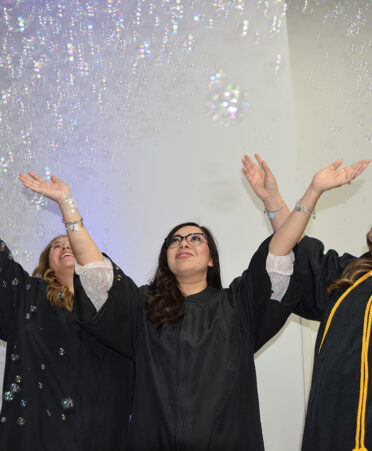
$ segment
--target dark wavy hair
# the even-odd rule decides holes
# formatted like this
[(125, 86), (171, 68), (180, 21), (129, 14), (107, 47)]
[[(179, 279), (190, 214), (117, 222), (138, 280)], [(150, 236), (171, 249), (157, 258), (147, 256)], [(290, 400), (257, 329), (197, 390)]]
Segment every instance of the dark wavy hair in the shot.
[(327, 293), (331, 293), (332, 291), (342, 287), (349, 286), (353, 285), (358, 278), (365, 274), (372, 269), (372, 243), (368, 240), (368, 233), (366, 239), (369, 250), (369, 254), (356, 259), (349, 263), (344, 269), (340, 277), (329, 284), (327, 288)]
[[(182, 307), (184, 303), (184, 297), (181, 292), (177, 279), (168, 266), (167, 253), (167, 247), (164, 239), (159, 256), (157, 269), (150, 284), (150, 292), (145, 301), (145, 308), (148, 320), (153, 324), (155, 328), (159, 328), (166, 323), (173, 323), (183, 315)], [(213, 267), (208, 267), (207, 274), (207, 284), (218, 289), (222, 289), (220, 270), (219, 256), (215, 240), (211, 232), (205, 227), (193, 222), (185, 222), (174, 227), (169, 233), (166, 238), (173, 236), (177, 230), (185, 226), (194, 226), (200, 228), (206, 235), (210, 253), (213, 263)]]

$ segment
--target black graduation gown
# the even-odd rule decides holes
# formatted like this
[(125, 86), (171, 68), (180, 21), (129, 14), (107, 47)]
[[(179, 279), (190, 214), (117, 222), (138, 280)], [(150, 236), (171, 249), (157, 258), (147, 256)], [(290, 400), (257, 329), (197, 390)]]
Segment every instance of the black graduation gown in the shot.
[[(128, 360), (104, 346), (80, 328), (75, 322), (72, 314), (65, 309), (51, 306), (46, 298), (46, 284), (44, 280), (31, 277), (15, 262), (4, 242), (0, 241), (0, 338), (7, 341), (6, 361), (3, 388), (3, 402), (0, 417), (0, 451), (114, 451), (122, 449), (129, 415), (132, 364)], [(84, 313), (88, 316), (96, 312), (92, 304), (86, 304)], [(120, 385), (121, 391), (114, 391), (113, 387)]]
[[(320, 351), (318, 352), (329, 314), (339, 298), (348, 287), (333, 291), (329, 297), (326, 293), (326, 288), (330, 282), (338, 278), (347, 264), (357, 258), (349, 254), (339, 256), (333, 249), (324, 254), (324, 246), (320, 241), (305, 236), (297, 247), (296, 260), (299, 267), (301, 283), (304, 290), (304, 297), (295, 312), (306, 318), (321, 321), (315, 347), (314, 367), (305, 425), (302, 451), (350, 451), (354, 450), (359, 397), (363, 322), (367, 302), (372, 293), (372, 277), (367, 279), (351, 291), (338, 307), (332, 321)], [(366, 443), (367, 449), (372, 450), (372, 402), (370, 385), (366, 414)], [(370, 346), (368, 355), (371, 362), (372, 351)]]
[[(120, 352), (135, 358), (136, 374), (131, 423), (129, 429), (128, 448), (137, 451), (173, 450), (182, 451), (231, 451), (235, 450), (262, 451), (264, 447), (261, 429), (254, 358), (253, 353), (275, 334), (284, 324), (298, 299), (297, 285), (293, 279), (282, 302), (270, 300), (271, 288), (265, 265), (268, 243), (268, 239), (254, 256), (249, 267), (242, 276), (235, 279), (228, 289), (219, 290), (209, 287), (199, 293), (186, 297), (184, 304), (184, 316), (174, 323), (157, 330), (148, 322), (144, 308), (145, 295), (150, 291), (148, 286), (138, 287), (114, 264), (114, 283), (110, 291), (108, 300), (91, 322), (83, 325), (101, 340)], [(76, 286), (75, 301), (80, 304), (84, 298), (81, 286)]]

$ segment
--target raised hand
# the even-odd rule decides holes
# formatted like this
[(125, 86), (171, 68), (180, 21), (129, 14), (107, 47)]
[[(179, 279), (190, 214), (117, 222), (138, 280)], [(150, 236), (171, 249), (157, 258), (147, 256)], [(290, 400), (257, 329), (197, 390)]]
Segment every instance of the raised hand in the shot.
[(319, 198), (323, 192), (343, 185), (350, 182), (363, 172), (370, 162), (370, 160), (361, 160), (349, 166), (341, 168), (342, 160), (337, 160), (326, 168), (322, 169), (315, 174), (310, 185), (305, 193), (296, 205), (296, 207), (272, 238), (269, 248), (270, 252), (275, 255), (287, 255), (293, 248), (303, 234)]
[(362, 173), (367, 167), (371, 160), (361, 160), (349, 166), (341, 168), (342, 160), (337, 160), (326, 168), (319, 170), (314, 176), (310, 186), (312, 189), (320, 194), (326, 191), (343, 185), (349, 183)]
[(289, 210), (280, 193), (275, 178), (267, 164), (263, 160), (259, 154), (255, 154), (255, 158), (258, 164), (258, 165), (247, 155), (244, 156), (242, 160), (243, 166), (243, 172), (258, 198), (262, 200), (264, 206), (272, 227), (275, 232), (278, 229), (289, 215)]
[(27, 175), (23, 173), (19, 174), (18, 178), (23, 184), (26, 187), (37, 193), (41, 194), (59, 203), (63, 201), (71, 195), (68, 185), (63, 182), (53, 175), (50, 182), (44, 179), (35, 173), (29, 171)]
[(266, 163), (259, 154), (254, 154), (255, 157), (258, 163), (258, 166), (248, 155), (244, 155), (242, 160), (243, 166), (243, 172), (245, 176), (250, 184), (256, 195), (265, 203), (268, 199), (279, 195), (279, 190), (275, 178), (270, 169)]

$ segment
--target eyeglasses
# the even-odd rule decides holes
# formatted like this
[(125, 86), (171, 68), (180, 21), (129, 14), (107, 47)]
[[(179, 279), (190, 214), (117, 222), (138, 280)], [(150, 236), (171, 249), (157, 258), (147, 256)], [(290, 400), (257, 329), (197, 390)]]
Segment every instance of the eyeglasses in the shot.
[(180, 246), (183, 240), (183, 239), (191, 246), (195, 246), (193, 247), (199, 246), (204, 243), (207, 243), (207, 238), (205, 234), (201, 233), (197, 232), (199, 233), (191, 233), (185, 236), (178, 235), (174, 235), (169, 237), (165, 239), (165, 243), (168, 249), (169, 248), (176, 248)]

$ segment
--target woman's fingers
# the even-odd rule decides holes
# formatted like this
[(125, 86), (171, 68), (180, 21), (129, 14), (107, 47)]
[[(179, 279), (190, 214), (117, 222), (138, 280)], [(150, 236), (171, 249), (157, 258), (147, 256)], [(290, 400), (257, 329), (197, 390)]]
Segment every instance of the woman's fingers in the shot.
[(354, 173), (353, 174), (352, 179), (354, 179), (357, 177), (367, 168), (370, 161), (371, 160), (363, 160), (361, 161), (352, 165)]
[(342, 160), (337, 160), (331, 164), (327, 167), (319, 171), (314, 177), (312, 184), (313, 188), (321, 192), (344, 185), (344, 184), (349, 183), (362, 173), (366, 168), (370, 161), (368, 160), (361, 160), (349, 166), (341, 168)]
[(342, 159), (338, 159), (340, 160), (337, 160), (329, 165), (328, 168), (332, 169), (333, 170), (337, 170), (342, 164), (343, 160)]
[(23, 178), (19, 177), (19, 179), (23, 184), (25, 187), (30, 189), (34, 191), (39, 193), (43, 193), (44, 191), (43, 186), (41, 183), (30, 180), (31, 179)]
[(260, 168), (263, 162), (263, 160), (261, 156), (259, 156), (261, 155), (257, 153), (255, 154), (254, 155), (256, 159), (259, 164)]
[(271, 171), (271, 170), (265, 161), (262, 161), (261, 167), (262, 167), (266, 175), (266, 176), (270, 176), (274, 178), (274, 176)]
[(254, 162), (248, 155), (244, 155), (243, 162), (244, 167), (248, 170), (251, 170), (255, 168), (256, 166)]
[(23, 173), (21, 173), (18, 178), (23, 183), (32, 184), (36, 186), (44, 181), (41, 177), (34, 173), (27, 173), (30, 175), (27, 175)]
[(25, 174), (19, 174), (19, 180), (24, 184), (28, 186), (32, 185), (36, 185), (34, 184), (37, 183), (37, 182), (30, 177)]
[(18, 177), (19, 179), (22, 183), (33, 184), (33, 186), (38, 186), (35, 184), (42, 184), (50, 186), (53, 184), (59, 183), (63, 183), (59, 178), (55, 176), (51, 176), (51, 183), (35, 173), (32, 172), (28, 172), (28, 175), (24, 174), (25, 173), (20, 173)]
[(363, 161), (362, 165), (357, 168), (357, 176), (359, 176), (368, 166), (370, 162), (370, 160), (366, 160), (364, 161)]
[(247, 155), (244, 155), (243, 160), (242, 158), (243, 167), (243, 171), (247, 178), (248, 178), (250, 182), (251, 180), (259, 170), (259, 169), (252, 159)]
[(362, 160), (355, 163), (349, 166), (343, 168), (339, 168), (341, 164), (342, 160), (338, 160), (332, 164), (327, 168), (331, 170), (330, 175), (334, 173), (334, 186), (341, 186), (347, 183), (349, 183), (361, 174), (365, 170), (369, 163), (369, 160)]
[(37, 174), (33, 172), (28, 172), (28, 175), (27, 175), (23, 173), (19, 174), (18, 179), (22, 182), (25, 187), (30, 189), (36, 192), (41, 194), (46, 195), (51, 192), (51, 183), (45, 180)]
[(54, 183), (63, 183), (59, 178), (53, 175), (51, 177), (51, 181)]
[[(260, 169), (260, 167), (259, 167), (261, 165), (260, 161), (257, 159), (256, 155), (258, 155), (257, 153), (255, 156), (259, 164), (260, 165), (258, 166), (257, 165), (252, 158), (251, 158), (247, 155), (244, 156), (243, 160), (243, 164), (249, 172), (250, 170), (252, 174), (253, 174), (259, 171)], [(261, 160), (262, 162), (262, 159)]]
[(29, 176), (34, 180), (41, 183), (46, 182), (42, 177), (37, 174), (33, 172), (28, 172)]
[(343, 168), (344, 170), (344, 174), (346, 180), (347, 178), (347, 183), (359, 176), (367, 167), (370, 161), (371, 160), (361, 160), (347, 167)]

